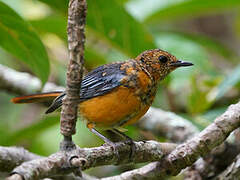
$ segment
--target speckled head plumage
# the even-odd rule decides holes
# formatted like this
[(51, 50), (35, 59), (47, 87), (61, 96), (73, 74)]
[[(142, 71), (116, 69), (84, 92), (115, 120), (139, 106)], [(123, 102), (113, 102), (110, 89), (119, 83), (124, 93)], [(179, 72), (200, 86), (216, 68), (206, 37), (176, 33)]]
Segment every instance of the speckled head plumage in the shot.
[(185, 62), (177, 59), (176, 57), (165, 51), (160, 49), (155, 49), (151, 50), (148, 50), (143, 52), (135, 58), (153, 77), (156, 80), (160, 80), (167, 76), (168, 74), (177, 68), (180, 67), (188, 66), (192, 66), (193, 64), (189, 62)]

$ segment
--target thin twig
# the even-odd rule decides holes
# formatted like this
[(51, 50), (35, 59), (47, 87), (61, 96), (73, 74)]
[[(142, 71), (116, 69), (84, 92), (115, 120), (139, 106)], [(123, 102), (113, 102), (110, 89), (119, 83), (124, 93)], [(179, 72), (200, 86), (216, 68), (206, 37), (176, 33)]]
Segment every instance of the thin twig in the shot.
[(77, 110), (78, 102), (80, 94), (81, 84), (83, 74), (84, 54), (85, 32), (86, 15), (87, 7), (86, 0), (69, 0), (68, 19), (68, 26), (67, 30), (68, 34), (68, 44), (70, 61), (69, 61), (67, 73), (66, 93), (66, 97), (63, 101), (63, 104), (61, 114), (61, 132), (65, 137), (63, 142), (61, 146), (62, 150), (68, 149), (68, 142), (65, 140), (70, 140), (70, 147), (71, 145), (71, 137), (76, 131), (75, 129), (77, 117)]

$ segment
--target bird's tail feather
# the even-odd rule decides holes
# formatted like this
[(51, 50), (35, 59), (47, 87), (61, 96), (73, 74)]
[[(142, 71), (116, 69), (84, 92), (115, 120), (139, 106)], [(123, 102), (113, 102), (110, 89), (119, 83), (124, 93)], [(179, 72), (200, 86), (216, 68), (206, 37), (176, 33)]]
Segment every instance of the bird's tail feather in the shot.
[(61, 93), (57, 98), (55, 98), (51, 105), (47, 110), (45, 113), (47, 114), (52, 112), (59, 108), (61, 105), (62, 107), (62, 101), (64, 97), (66, 94), (65, 93)]
[(58, 108), (62, 105), (62, 100), (65, 95), (65, 93), (61, 91), (57, 91), (53, 92), (43, 93), (29, 95), (17, 97), (11, 99), (11, 102), (18, 104), (19, 103), (29, 103), (46, 102), (53, 101), (51, 105), (47, 110), (46, 113), (50, 113), (57, 109)]
[(54, 100), (55, 98), (59, 96), (62, 92), (58, 91), (54, 92), (52, 92), (44, 93), (34, 94), (23, 96), (16, 97), (11, 99), (11, 102), (18, 104), (19, 103), (30, 103), (45, 102)]

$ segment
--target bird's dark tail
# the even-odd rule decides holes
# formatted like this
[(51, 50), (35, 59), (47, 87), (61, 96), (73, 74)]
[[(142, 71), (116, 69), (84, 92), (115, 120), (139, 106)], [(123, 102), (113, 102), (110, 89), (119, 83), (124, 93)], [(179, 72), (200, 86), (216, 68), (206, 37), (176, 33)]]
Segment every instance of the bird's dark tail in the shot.
[(47, 114), (52, 112), (59, 108), (61, 105), (62, 107), (62, 101), (65, 95), (66, 95), (64, 91), (63, 93), (62, 93), (56, 98), (54, 100), (50, 106), (45, 113)]
[(65, 95), (65, 93), (61, 91), (58, 91), (54, 92), (43, 93), (28, 95), (24, 96), (16, 97), (12, 99), (11, 98), (11, 102), (16, 103), (29, 103), (46, 102), (53, 101), (51, 105), (46, 112), (46, 114), (52, 112), (58, 108), (62, 105), (62, 100)]

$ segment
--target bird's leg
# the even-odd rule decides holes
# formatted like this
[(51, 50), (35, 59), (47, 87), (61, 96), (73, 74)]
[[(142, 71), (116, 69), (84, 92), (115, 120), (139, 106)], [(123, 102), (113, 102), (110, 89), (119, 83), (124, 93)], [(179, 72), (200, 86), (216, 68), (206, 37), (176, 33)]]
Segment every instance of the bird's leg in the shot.
[(115, 143), (113, 142), (103, 135), (98, 131), (94, 128), (89, 128), (90, 131), (99, 137), (106, 143), (111, 145)]
[(133, 160), (133, 156), (136, 150), (136, 147), (133, 140), (128, 136), (122, 132), (115, 128), (113, 128), (112, 131), (120, 136), (121, 136), (121, 137), (126, 139), (127, 143), (129, 143), (131, 147), (130, 155), (129, 156), (131, 162)]
[(113, 150), (116, 155), (119, 161), (119, 154), (117, 150), (116, 144), (110, 140), (94, 128), (94, 124), (90, 123), (88, 123), (87, 126), (88, 129), (93, 133), (99, 137), (106, 143), (110, 145), (113, 149)]

